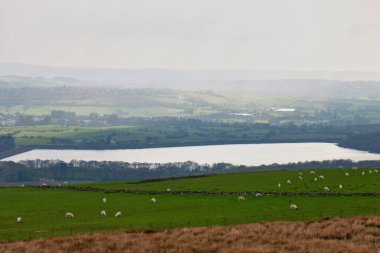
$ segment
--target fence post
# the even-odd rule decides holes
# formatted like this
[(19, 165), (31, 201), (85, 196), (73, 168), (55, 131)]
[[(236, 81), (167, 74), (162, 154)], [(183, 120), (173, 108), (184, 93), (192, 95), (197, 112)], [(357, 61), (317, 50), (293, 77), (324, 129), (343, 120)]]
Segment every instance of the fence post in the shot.
[(9, 231), (8, 236), (8, 241), (11, 241), (11, 233)]
[(149, 222), (149, 223), (149, 227), (151, 230), (152, 226), (151, 222)]
[(33, 238), (32, 237), (32, 232), (30, 228), (29, 235), (29, 239)]
[(248, 223), (248, 218), (249, 217), (245, 216), (245, 223)]
[(188, 223), (188, 227), (192, 226), (191, 225), (191, 221), (189, 219)]
[(169, 227), (171, 230), (172, 226), (172, 223), (170, 221), (169, 223)]

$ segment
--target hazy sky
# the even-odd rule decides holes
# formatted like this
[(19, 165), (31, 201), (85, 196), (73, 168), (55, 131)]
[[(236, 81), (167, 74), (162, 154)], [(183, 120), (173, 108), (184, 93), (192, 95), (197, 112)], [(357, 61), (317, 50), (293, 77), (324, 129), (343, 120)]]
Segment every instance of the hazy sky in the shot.
[(380, 0), (374, 0), (141, 0), (0, 0), (0, 62), (6, 62), (64, 66), (121, 67), (132, 68), (156, 67), (165, 68), (210, 69), (216, 68), (251, 69), (326, 70), (357, 70), (380, 71)]

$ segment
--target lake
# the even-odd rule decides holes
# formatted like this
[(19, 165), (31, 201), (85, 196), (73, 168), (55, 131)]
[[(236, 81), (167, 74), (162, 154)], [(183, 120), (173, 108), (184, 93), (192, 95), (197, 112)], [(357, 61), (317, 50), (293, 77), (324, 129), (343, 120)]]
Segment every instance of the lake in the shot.
[(237, 165), (266, 165), (275, 163), (284, 164), (294, 162), (317, 161), (340, 159), (350, 159), (354, 161), (373, 160), (380, 160), (380, 154), (376, 154), (350, 149), (339, 147), (332, 143), (281, 143), (277, 144), (242, 144), (220, 145), (194, 146), (159, 148), (135, 149), (103, 150), (65, 150), (37, 149), (3, 159), (3, 161), (14, 161), (40, 159), (44, 160), (57, 159), (68, 162), (74, 159), (79, 160), (138, 162), (157, 163), (179, 162), (192, 161), (199, 163), (213, 163), (222, 162), (231, 163)]

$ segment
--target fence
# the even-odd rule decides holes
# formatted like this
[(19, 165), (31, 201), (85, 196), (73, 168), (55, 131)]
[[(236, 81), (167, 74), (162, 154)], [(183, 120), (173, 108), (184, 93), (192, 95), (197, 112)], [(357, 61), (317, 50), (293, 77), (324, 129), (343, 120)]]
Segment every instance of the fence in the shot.
[[(133, 232), (144, 232), (148, 233), (165, 229), (181, 228), (185, 227), (216, 226), (224, 226), (240, 224), (258, 223), (259, 222), (280, 220), (287, 221), (302, 221), (306, 222), (315, 221), (328, 218), (345, 218), (355, 216), (355, 210), (347, 210), (339, 209), (334, 212), (322, 210), (315, 216), (311, 216), (306, 213), (301, 213), (296, 210), (285, 212), (281, 219), (279, 216), (273, 217), (269, 214), (262, 213), (257, 215), (245, 216), (241, 217), (237, 216), (196, 217), (187, 219), (183, 217), (179, 220), (165, 221), (151, 221), (136, 223), (123, 223), (121, 219), (119, 225), (109, 224), (85, 226), (80, 224), (69, 227), (53, 228), (43, 228), (37, 227), (25, 229), (14, 229), (0, 233), (0, 241), (4, 242), (20, 240), (28, 240), (38, 238), (43, 238), (65, 236), (69, 236), (81, 234), (100, 232), (114, 232), (118, 231)], [(364, 215), (379, 215), (377, 207), (368, 210)]]

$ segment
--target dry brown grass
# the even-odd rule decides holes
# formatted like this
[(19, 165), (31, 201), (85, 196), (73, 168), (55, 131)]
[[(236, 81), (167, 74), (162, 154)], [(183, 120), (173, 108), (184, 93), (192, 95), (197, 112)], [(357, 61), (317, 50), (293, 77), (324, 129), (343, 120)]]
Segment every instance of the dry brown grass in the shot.
[(81, 235), (72, 237), (41, 239), (0, 244), (0, 252), (26, 252), (30, 253), (39, 252), (87, 252), (91, 253), (100, 252), (229, 252), (305, 252), (316, 253), (329, 252), (340, 253), (353, 252), (357, 253), (380, 252), (380, 216), (375, 217), (361, 217), (346, 219), (325, 220), (307, 224), (303, 222), (267, 222), (258, 224), (240, 225), (225, 227), (208, 227), (175, 229), (149, 233), (137, 232), (102, 233)]

